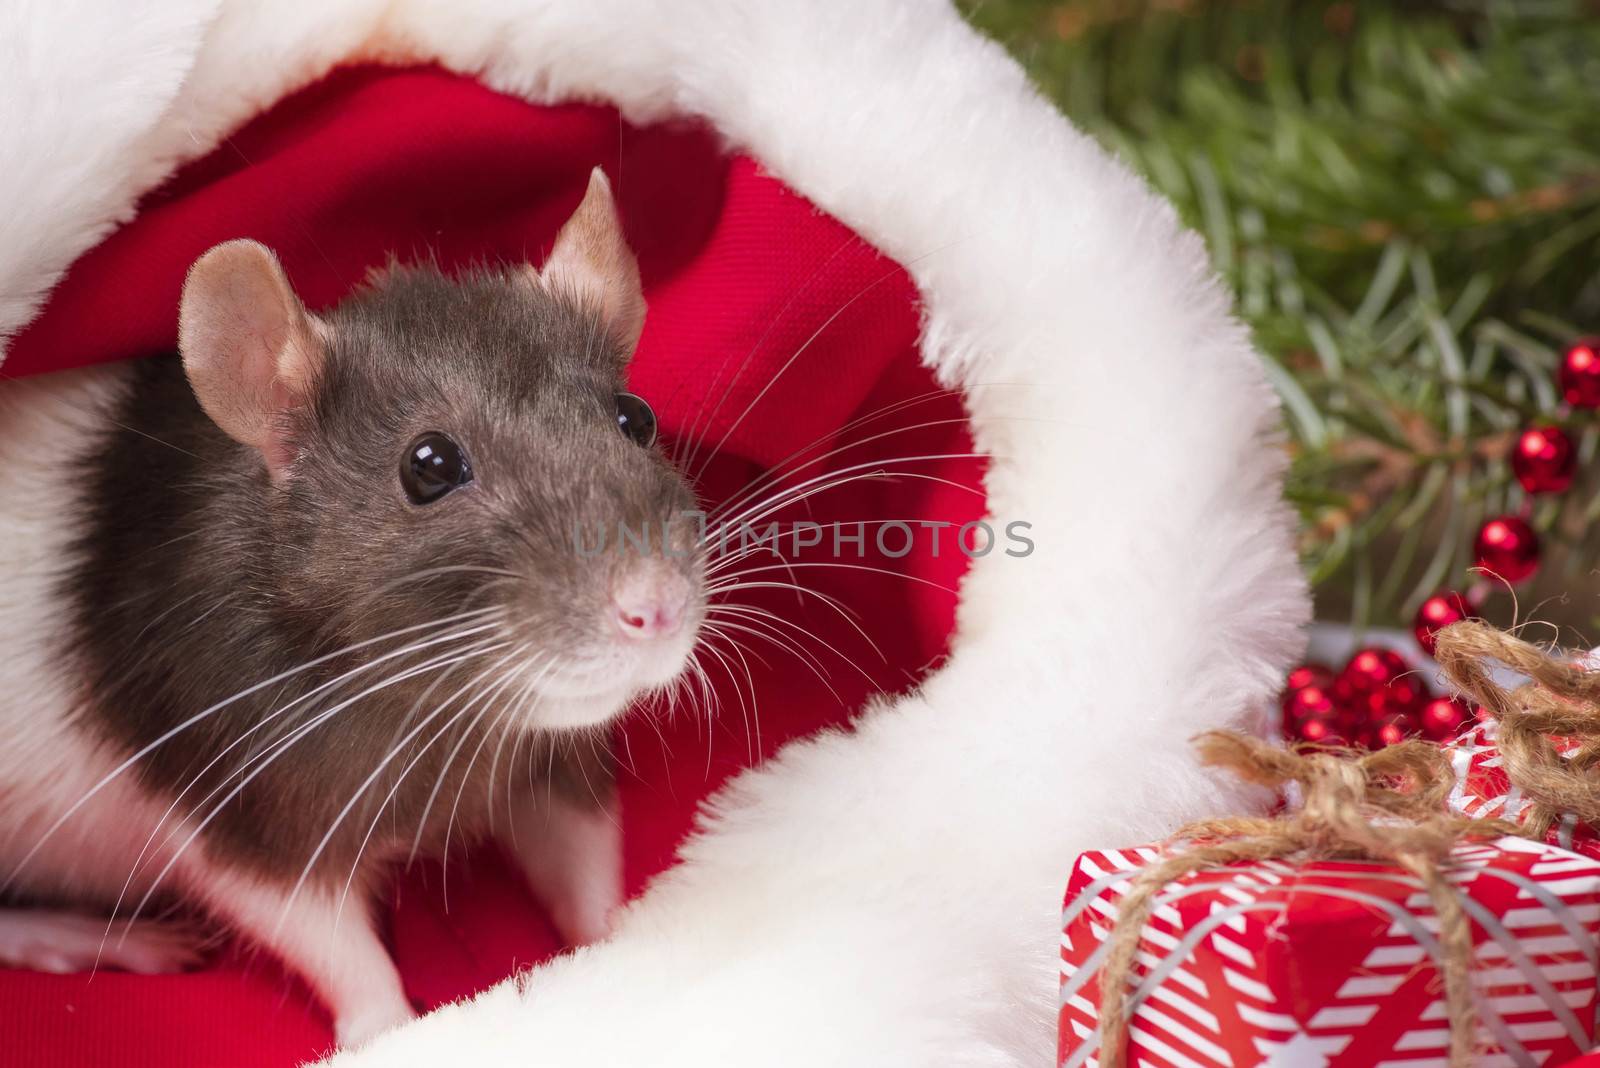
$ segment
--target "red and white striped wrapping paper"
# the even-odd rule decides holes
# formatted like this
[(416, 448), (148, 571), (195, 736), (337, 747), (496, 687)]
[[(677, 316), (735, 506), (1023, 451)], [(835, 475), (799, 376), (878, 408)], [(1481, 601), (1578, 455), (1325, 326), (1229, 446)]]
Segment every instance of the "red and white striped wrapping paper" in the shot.
[[(1497, 723), (1491, 719), (1478, 723), (1444, 747), (1456, 774), (1456, 784), (1447, 803), (1457, 812), (1475, 818), (1498, 818), (1519, 824), (1528, 814), (1532, 804), (1509, 780), (1496, 739)], [(1600, 833), (1569, 812), (1554, 820), (1547, 836), (1549, 843), (1600, 859)], [(1577, 749), (1577, 741), (1556, 740), (1557, 750), (1569, 755)]]
[[(1436, 967), (1438, 926), (1430, 898), (1416, 879), (1384, 864), (1330, 861), (1299, 865), (1270, 861), (1227, 866), (1186, 876), (1165, 889), (1145, 930), (1136, 969), (1128, 1064), (1156, 1068), (1227, 1068), (1260, 1065), (1349, 1068), (1447, 1066), (1448, 1022)], [(1456, 848), (1448, 877), (1462, 890), (1476, 945), (1474, 978), (1483, 1066), (1555, 1066), (1595, 1046), (1600, 922), (1600, 861), (1543, 843), (1506, 838)], [(1122, 896), (1139, 868), (1163, 855), (1153, 847), (1083, 853), (1069, 882), (1063, 926), (1059, 1061), (1061, 1068), (1097, 1067), (1098, 972)]]

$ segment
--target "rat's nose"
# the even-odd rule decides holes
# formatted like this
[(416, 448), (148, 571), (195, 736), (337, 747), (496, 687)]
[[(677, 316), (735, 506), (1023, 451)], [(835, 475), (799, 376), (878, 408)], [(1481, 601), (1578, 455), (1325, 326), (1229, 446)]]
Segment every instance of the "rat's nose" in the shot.
[(690, 586), (687, 580), (675, 570), (663, 567), (639, 570), (627, 576), (613, 587), (612, 604), (616, 625), (628, 639), (642, 640), (670, 637), (681, 628), (688, 609)]

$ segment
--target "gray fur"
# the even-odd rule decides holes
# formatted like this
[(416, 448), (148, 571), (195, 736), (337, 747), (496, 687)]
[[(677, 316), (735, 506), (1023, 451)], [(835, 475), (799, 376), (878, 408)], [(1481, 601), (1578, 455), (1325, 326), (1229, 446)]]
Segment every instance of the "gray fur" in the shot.
[[(122, 750), (136, 751), (198, 711), (322, 655), (403, 627), (485, 605), (505, 608), (509, 637), (571, 666), (599, 645), (615, 552), (586, 560), (573, 551), (573, 529), (660, 524), (694, 505), (690, 489), (658, 451), (641, 449), (617, 430), (614, 403), (628, 359), (593, 315), (547, 292), (524, 271), (476, 271), (453, 281), (430, 267), (393, 269), (326, 315), (332, 333), (314, 401), (287, 426), (299, 455), (285, 484), (273, 485), (257, 452), (226, 437), (201, 411), (175, 357), (139, 365), (126, 401), (87, 471), (89, 508), (67, 586), (93, 730)], [(332, 820), (406, 729), (406, 717), (438, 672), (373, 694), (317, 728), (254, 778), (207, 829), (205, 843), (213, 852), (268, 876), (297, 876)], [(305, 702), (227, 750), (296, 696), (399, 645), (387, 640), (239, 700), (150, 753), (138, 769), (147, 786), (197, 805), (254, 756), (332, 703), (321, 698)], [(487, 754), (461, 775), (477, 736), (457, 750), (465, 720), (422, 755), (380, 821), (380, 833), (409, 842), (436, 782), (447, 802), (462, 793), (455, 834), (480, 832), (489, 810)], [(415, 434), (444, 430), (468, 449), (476, 480), (430, 506), (408, 502), (397, 477), (402, 451)], [(433, 734), (430, 727), (388, 767), (314, 866), (315, 878), (343, 878), (394, 779)], [(558, 740), (547, 736), (520, 746), (519, 778), (545, 771)], [(452, 806), (437, 803), (420, 833), (426, 846), (437, 848)], [(489, 665), (478, 659), (453, 672), (432, 694), (435, 703)], [(427, 576), (434, 567), (508, 569), (516, 581), (462, 569)], [(594, 769), (581, 769), (585, 790), (605, 791)], [(676, 564), (700, 587), (699, 563), (685, 558)], [(357, 679), (370, 685), (391, 672), (379, 667)], [(448, 774), (440, 767), (452, 749), (459, 753)]]

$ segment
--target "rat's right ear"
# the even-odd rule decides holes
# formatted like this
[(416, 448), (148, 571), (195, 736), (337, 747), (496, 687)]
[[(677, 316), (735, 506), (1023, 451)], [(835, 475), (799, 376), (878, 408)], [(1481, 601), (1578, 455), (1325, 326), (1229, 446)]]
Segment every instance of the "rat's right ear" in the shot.
[(284, 413), (309, 403), (323, 361), (325, 328), (300, 303), (274, 254), (259, 242), (240, 239), (215, 246), (196, 261), (185, 280), (179, 315), (179, 349), (187, 376), (204, 411), (227, 435), (260, 450), (273, 479), (281, 482), (293, 458), (292, 445), (284, 437)]
[(592, 169), (583, 200), (560, 230), (545, 265), (532, 276), (549, 288), (566, 294), (597, 313), (626, 355), (631, 356), (638, 342), (643, 325), (645, 310), (638, 265), (624, 235), (616, 203), (605, 172), (598, 166)]

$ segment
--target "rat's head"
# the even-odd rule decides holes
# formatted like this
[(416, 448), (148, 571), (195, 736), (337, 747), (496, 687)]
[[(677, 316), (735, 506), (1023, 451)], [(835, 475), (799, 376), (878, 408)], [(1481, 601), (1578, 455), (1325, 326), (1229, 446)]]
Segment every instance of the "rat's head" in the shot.
[(546, 265), (447, 278), (432, 268), (392, 268), (323, 317), (301, 306), (272, 252), (254, 242), (234, 240), (199, 258), (186, 281), (180, 317), (180, 348), (188, 377), (204, 410), (221, 429), (259, 456), (259, 477), (236, 501), (260, 511), (261, 540), (281, 617), (340, 645), (368, 641), (412, 627), (405, 640), (425, 640), (438, 619), (438, 634), (464, 634), (436, 648), (479, 650), (456, 674), (505, 684), (499, 695), (526, 708), (530, 726), (571, 727), (603, 723), (642, 691), (667, 684), (685, 668), (703, 616), (703, 566), (695, 546), (694, 496), (656, 446), (654, 418), (645, 402), (626, 392), (625, 371), (643, 322), (637, 266), (624, 241), (607, 182), (596, 169), (583, 202), (562, 229)]

